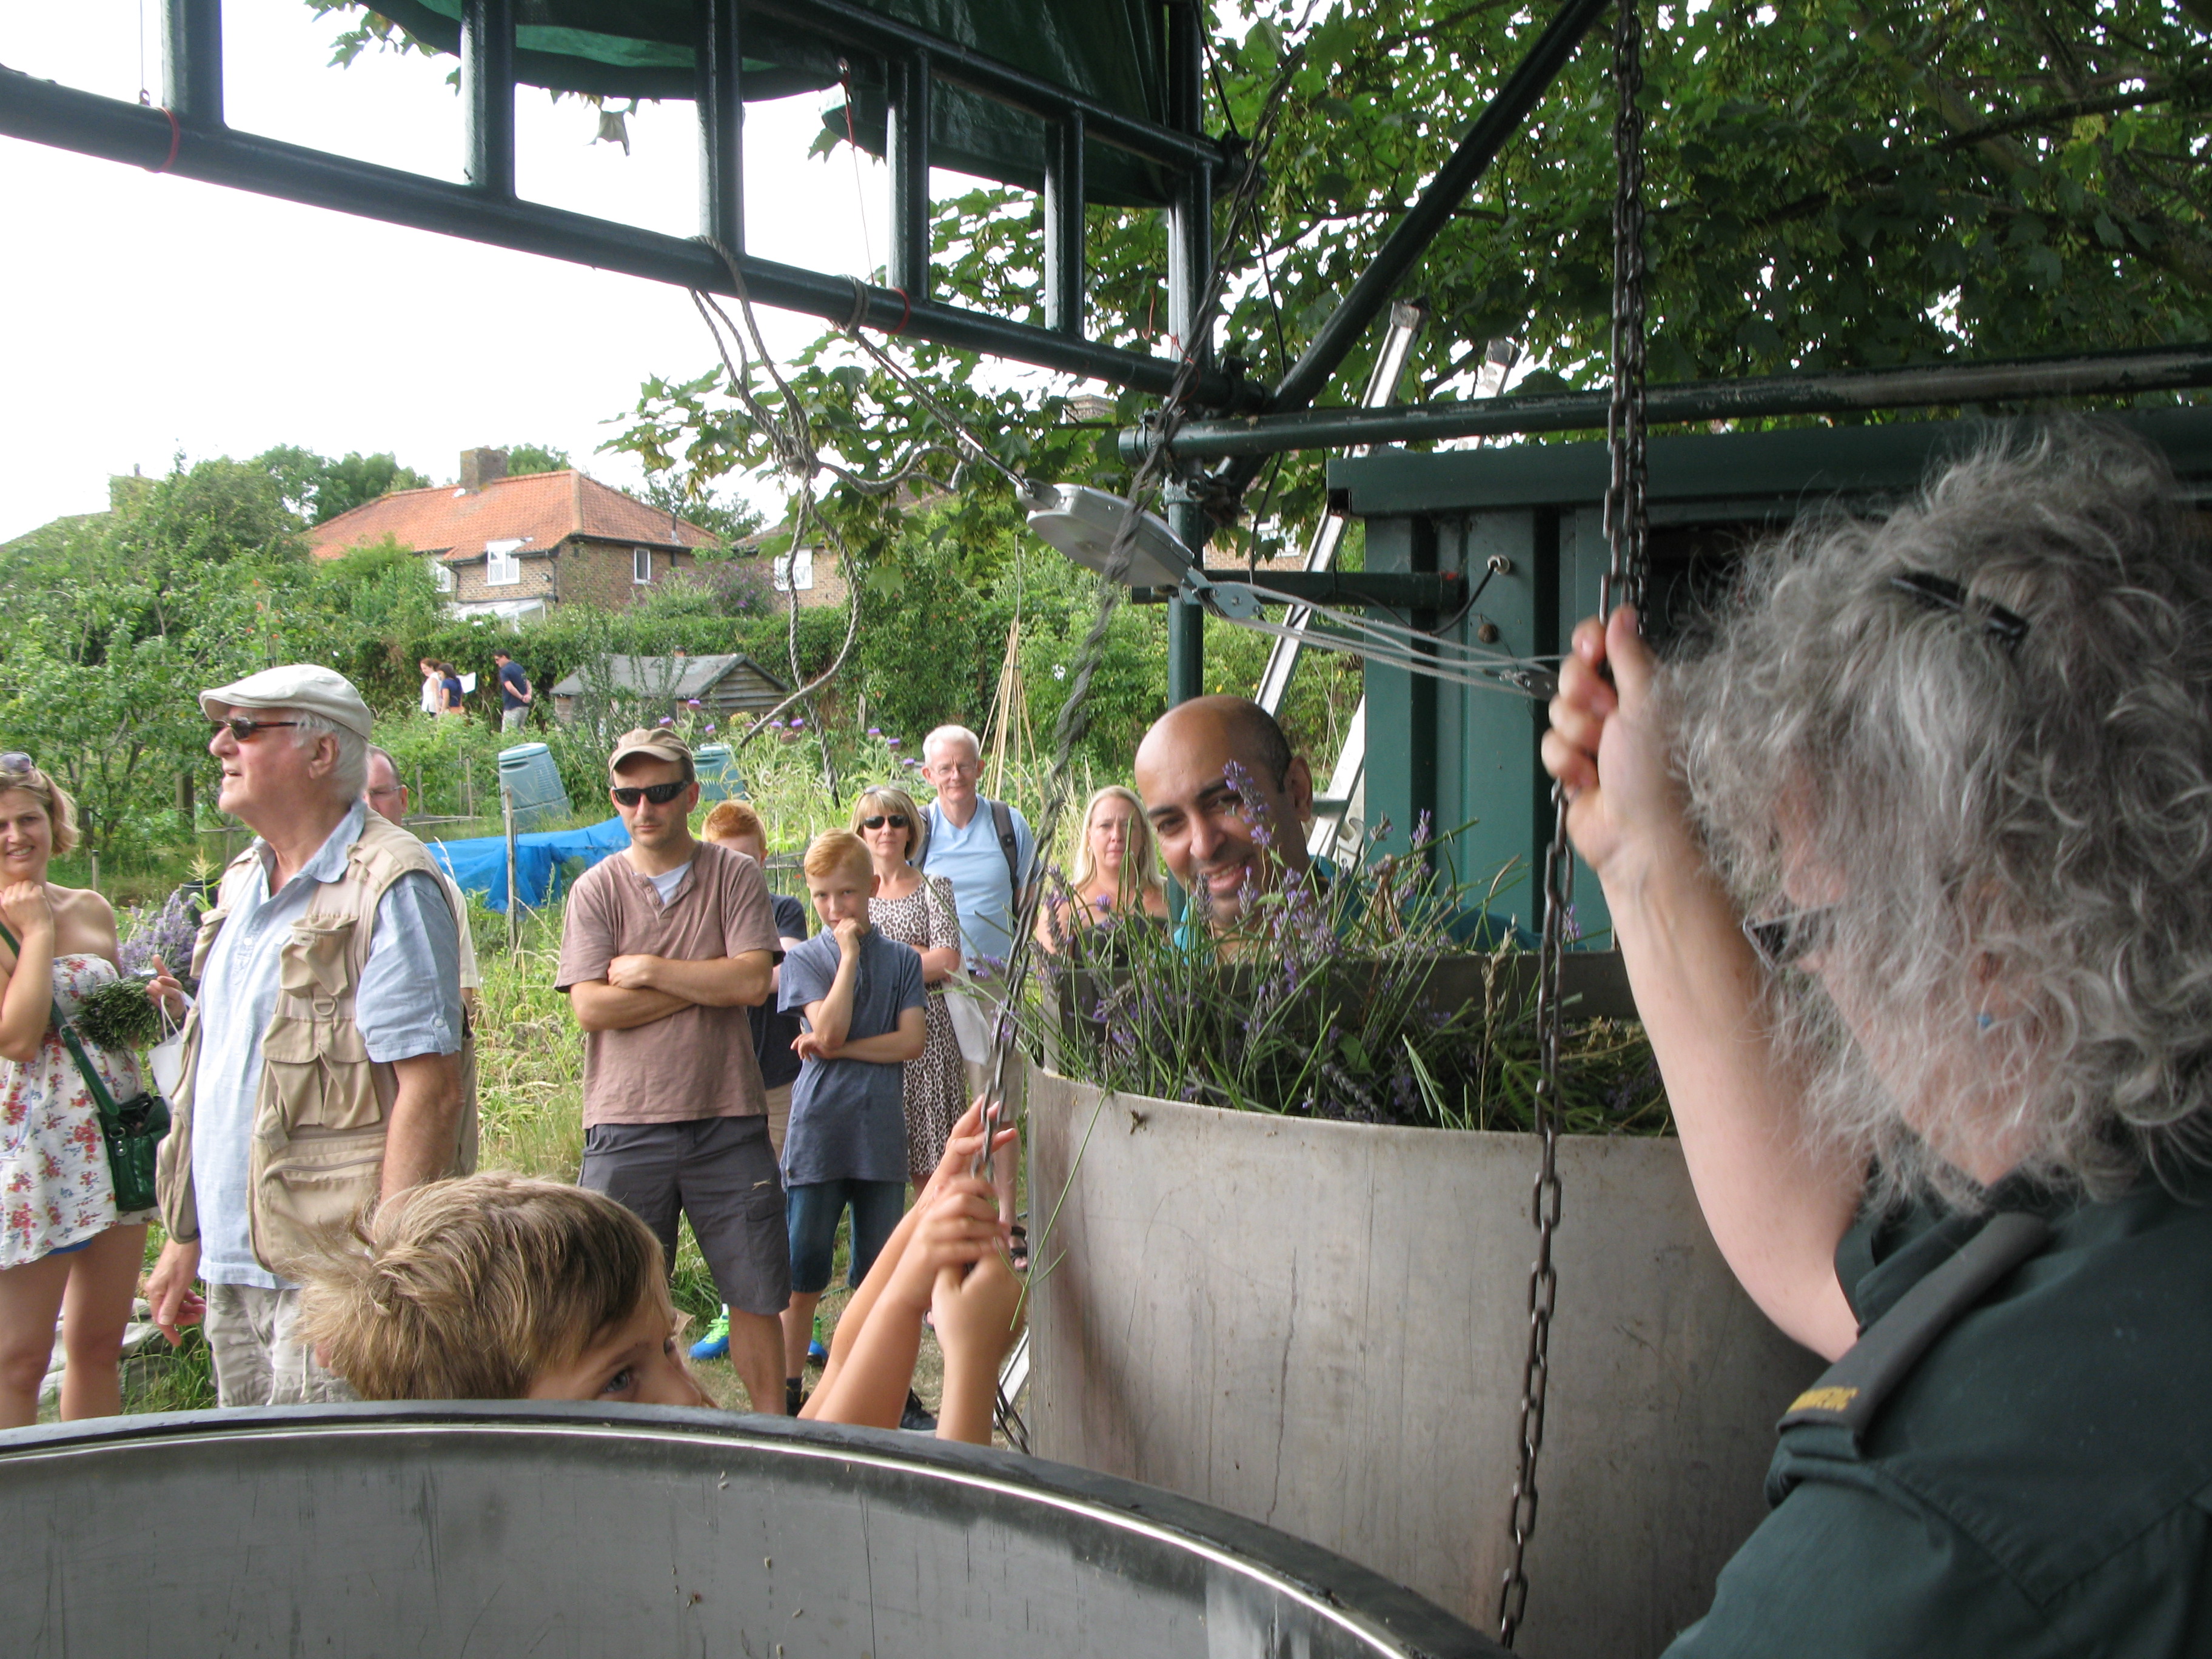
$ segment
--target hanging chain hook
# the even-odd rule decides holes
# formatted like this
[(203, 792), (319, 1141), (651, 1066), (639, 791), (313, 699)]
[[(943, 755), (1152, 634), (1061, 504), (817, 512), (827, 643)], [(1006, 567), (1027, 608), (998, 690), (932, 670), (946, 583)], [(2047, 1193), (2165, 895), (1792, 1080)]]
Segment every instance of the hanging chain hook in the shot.
[[(1531, 1199), (1537, 1249), (1529, 1279), (1528, 1324), (1516, 1480), (1509, 1515), (1510, 1555), (1500, 1589), (1498, 1641), (1510, 1649), (1525, 1614), (1528, 1588), (1525, 1555), (1538, 1518), (1537, 1465), (1543, 1439), (1549, 1374), (1548, 1344), (1559, 1280), (1553, 1250), (1563, 1196), (1557, 1168), (1560, 1028), (1560, 975), (1572, 896), (1573, 863), (1564, 790), (1555, 784), (1553, 793), (1553, 826), (1542, 870), (1544, 905), (1534, 996), (1540, 1073), (1533, 1098), (1540, 1161)], [(1603, 509), (1610, 556), (1601, 586), (1600, 615), (1608, 618), (1616, 602), (1642, 605), (1646, 575), (1644, 404), (1645, 273), (1643, 200), (1642, 31), (1637, 0), (1620, 0), (1613, 56), (1617, 185), (1613, 214), (1614, 277), (1611, 338), (1612, 393), (1608, 416), (1609, 477)]]

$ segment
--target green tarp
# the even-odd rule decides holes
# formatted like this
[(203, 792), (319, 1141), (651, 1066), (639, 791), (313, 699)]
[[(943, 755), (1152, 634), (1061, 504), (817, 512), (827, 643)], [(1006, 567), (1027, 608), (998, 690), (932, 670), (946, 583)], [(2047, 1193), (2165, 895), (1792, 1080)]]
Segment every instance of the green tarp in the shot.
[[(870, 9), (1075, 91), (1123, 114), (1164, 122), (1164, 34), (1158, 0), (856, 0)], [(607, 96), (690, 99), (694, 94), (691, 0), (516, 0), (516, 74), (527, 85)], [(885, 93), (880, 61), (855, 53), (844, 77), (835, 47), (774, 21), (741, 14), (745, 98), (757, 100), (850, 84), (849, 134), (873, 155), (884, 151)], [(1035, 190), (1042, 186), (1045, 132), (1036, 118), (939, 82), (933, 108), (932, 159), (936, 165)], [(1085, 146), (1086, 193), (1091, 200), (1128, 205), (1162, 204), (1170, 198), (1164, 170), (1094, 140)], [(376, 9), (421, 40), (448, 52), (457, 51), (462, 0), (376, 0)], [(825, 127), (838, 139), (848, 136), (847, 100), (840, 95), (823, 115)]]

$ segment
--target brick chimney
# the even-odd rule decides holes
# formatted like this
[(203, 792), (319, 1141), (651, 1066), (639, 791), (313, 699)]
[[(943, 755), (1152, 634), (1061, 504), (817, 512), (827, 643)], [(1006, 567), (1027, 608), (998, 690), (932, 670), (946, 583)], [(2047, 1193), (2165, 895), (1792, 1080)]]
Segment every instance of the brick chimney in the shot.
[(508, 453), (505, 449), (478, 447), (462, 452), (460, 459), (459, 483), (463, 489), (473, 492), (481, 490), (486, 484), (505, 477), (507, 472)]

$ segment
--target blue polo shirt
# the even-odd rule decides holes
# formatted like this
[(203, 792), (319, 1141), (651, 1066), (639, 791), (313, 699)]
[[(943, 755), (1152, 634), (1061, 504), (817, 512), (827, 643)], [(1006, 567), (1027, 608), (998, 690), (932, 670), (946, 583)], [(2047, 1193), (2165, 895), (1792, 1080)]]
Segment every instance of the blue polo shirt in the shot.
[[(980, 796), (968, 824), (956, 827), (934, 801), (924, 810), (929, 832), (922, 867), (926, 875), (947, 878), (952, 884), (960, 924), (964, 964), (972, 969), (984, 957), (1002, 963), (1011, 957), (1016, 895), (990, 801)], [(1034, 834), (1018, 811), (1009, 807), (1016, 846), (1015, 866), (1024, 886), (1034, 877), (1035, 864)]]

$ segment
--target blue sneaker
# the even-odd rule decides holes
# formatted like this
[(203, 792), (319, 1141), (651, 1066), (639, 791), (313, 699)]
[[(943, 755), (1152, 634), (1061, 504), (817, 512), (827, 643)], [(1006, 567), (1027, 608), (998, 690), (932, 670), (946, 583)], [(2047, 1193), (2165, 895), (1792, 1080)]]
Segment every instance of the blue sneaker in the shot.
[(708, 1327), (702, 1338), (692, 1345), (690, 1350), (690, 1358), (698, 1360), (726, 1358), (730, 1345), (729, 1335), (730, 1328), (728, 1314), (726, 1309)]
[(809, 1364), (819, 1366), (826, 1364), (829, 1356), (828, 1350), (820, 1340), (811, 1340), (806, 1358)]

